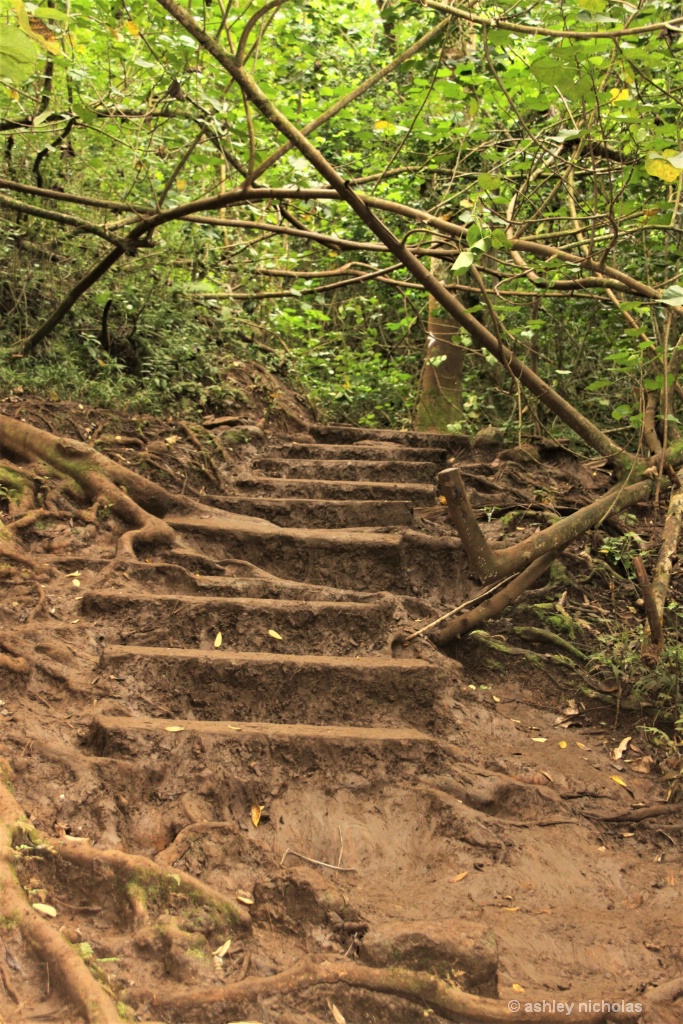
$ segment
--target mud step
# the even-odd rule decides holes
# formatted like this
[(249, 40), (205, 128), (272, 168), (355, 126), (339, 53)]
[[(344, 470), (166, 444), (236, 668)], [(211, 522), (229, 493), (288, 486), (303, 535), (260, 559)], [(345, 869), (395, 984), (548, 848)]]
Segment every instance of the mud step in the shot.
[(367, 591), (388, 590), (448, 602), (466, 589), (466, 570), (459, 543), (455, 539), (429, 536), (415, 531), (396, 533), (365, 532), (346, 530), (285, 529), (256, 520), (251, 528), (236, 518), (233, 524), (227, 517), (171, 516), (166, 521), (191, 543), (216, 560), (229, 556), (245, 559), (283, 577), (319, 584), (326, 584)]
[(394, 482), (334, 481), (299, 478), (282, 478), (247, 476), (240, 476), (235, 482), (235, 487), (241, 491), (257, 491), (260, 496), (273, 495), (283, 497), (299, 497), (314, 500), (340, 499), (363, 500), (399, 500), (420, 506), (433, 504), (435, 497), (435, 484), (423, 484)]
[(253, 497), (227, 497), (223, 495), (210, 495), (206, 500), (216, 507), (238, 514), (262, 518), (281, 526), (303, 526), (337, 528), (357, 526), (410, 526), (413, 521), (411, 506), (408, 501), (319, 500), (307, 498)]
[[(106, 623), (113, 618), (117, 636), (123, 643), (156, 646), (213, 648), (216, 635), (221, 632), (223, 650), (243, 650), (297, 653), (351, 653), (360, 649), (377, 649), (384, 646), (395, 603), (391, 598), (373, 602), (335, 602), (257, 599), (252, 598), (146, 594), (132, 595), (113, 590), (85, 592), (82, 602), (82, 612)], [(121, 633), (121, 620), (132, 625)], [(269, 629), (278, 632), (282, 639), (269, 636)]]
[(448, 449), (439, 447), (414, 449), (403, 445), (380, 442), (376, 444), (364, 443), (347, 445), (341, 444), (313, 444), (293, 442), (288, 444), (274, 445), (269, 449), (271, 457), (290, 459), (336, 460), (395, 461), (428, 461), (436, 463), (444, 463), (450, 454)]
[(191, 735), (211, 736), (241, 744), (253, 739), (264, 740), (280, 744), (321, 743), (338, 746), (384, 747), (388, 745), (400, 747), (416, 744), (438, 746), (440, 741), (423, 732), (408, 728), (373, 728), (348, 726), (295, 724), (247, 721), (203, 721), (139, 717), (97, 716), (91, 724), (88, 743), (99, 748), (106, 748), (117, 734), (143, 733), (159, 734), (161, 738), (171, 737), (181, 732)]
[(425, 661), (384, 657), (335, 657), (325, 656), (124, 646), (110, 646), (103, 651), (101, 685), (106, 693), (120, 681), (125, 681), (127, 694), (124, 710), (134, 703), (137, 692), (146, 699), (145, 713), (155, 704), (164, 715), (209, 720), (259, 720), (285, 722), (366, 725), (370, 715), (376, 725), (416, 725), (433, 728), (438, 725), (434, 707), (436, 696), (445, 686), (445, 670)]
[[(228, 566), (237, 575), (213, 576), (201, 576), (190, 574), (174, 563), (158, 563), (150, 564), (136, 562), (128, 564), (125, 570), (111, 580), (112, 587), (119, 583), (126, 593), (131, 592), (131, 582), (144, 586), (145, 590), (154, 594), (195, 595), (226, 597), (248, 597), (274, 600), (289, 599), (300, 601), (365, 601), (387, 598), (387, 593), (346, 590), (271, 577), (256, 575), (257, 570), (245, 564), (244, 571), (239, 563)], [(65, 570), (73, 570), (74, 566), (82, 566), (82, 558), (74, 562), (64, 562)], [(415, 615), (428, 614), (416, 607)], [(108, 561), (102, 563), (103, 567), (110, 565)]]
[(254, 461), (251, 469), (259, 471), (270, 477), (323, 480), (381, 481), (429, 483), (434, 481), (441, 464), (425, 461), (394, 461), (332, 460), (263, 458)]
[(435, 446), (446, 449), (451, 453), (456, 450), (470, 447), (470, 438), (464, 434), (443, 434), (409, 431), (399, 431), (387, 429), (362, 428), (343, 425), (312, 425), (309, 432), (317, 441), (328, 444), (355, 444), (361, 442), (387, 442), (412, 447), (431, 448)]

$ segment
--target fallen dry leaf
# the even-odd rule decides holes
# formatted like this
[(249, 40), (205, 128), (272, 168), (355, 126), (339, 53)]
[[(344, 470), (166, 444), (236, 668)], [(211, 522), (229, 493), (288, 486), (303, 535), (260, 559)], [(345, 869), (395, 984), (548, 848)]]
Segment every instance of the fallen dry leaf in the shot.
[(612, 775), (614, 776), (610, 776), (611, 780), (624, 788), (629, 789), (625, 781), (617, 775)]
[(522, 993), (526, 990), (523, 987), (516, 983), (515, 982), (512, 986), (513, 991), (517, 993)]
[(214, 951), (212, 955), (221, 958), (223, 958), (230, 949), (232, 940), (229, 938), (219, 947)]
[(453, 883), (456, 883), (462, 880), (470, 873), (466, 870), (452, 877), (449, 881)]
[(53, 918), (57, 917), (57, 912), (55, 908), (50, 905), (42, 903), (31, 903), (32, 908), (40, 913), (45, 916)]
[(565, 741), (559, 741), (559, 744), (558, 744), (561, 749), (566, 749), (567, 747), (567, 742)]
[(621, 759), (629, 744), (632, 737), (631, 736), (627, 736), (619, 743), (617, 747), (613, 749), (612, 754), (612, 759), (617, 760)]
[(251, 809), (251, 818), (254, 828), (258, 826), (261, 819), (262, 812), (265, 805), (254, 805)]
[(254, 904), (254, 900), (248, 896), (238, 895), (236, 900), (244, 904), (250, 906)]
[(328, 1003), (331, 1012), (334, 1020), (336, 1024), (346, 1024), (346, 1019), (339, 1009), (332, 1003)]
[(73, 586), (77, 588), (81, 587), (81, 582), (79, 579), (75, 578), (72, 581)]
[(547, 742), (547, 738), (543, 737), (532, 737), (532, 741), (535, 742), (539, 743), (543, 743)]
[(268, 631), (268, 635), (273, 638), (277, 640), (283, 640), (283, 638), (278, 632), (273, 629), (269, 629)]
[(214, 642), (214, 647), (216, 648), (220, 648), (222, 644), (222, 633), (219, 631), (216, 636)]
[(630, 763), (631, 770), (637, 773), (645, 774), (649, 773), (654, 762), (653, 758), (651, 756), (647, 755), (634, 762)]
[(172, 733), (176, 733), (184, 731), (184, 727), (179, 726), (175, 725), (171, 725), (166, 727), (165, 726), (165, 731)]

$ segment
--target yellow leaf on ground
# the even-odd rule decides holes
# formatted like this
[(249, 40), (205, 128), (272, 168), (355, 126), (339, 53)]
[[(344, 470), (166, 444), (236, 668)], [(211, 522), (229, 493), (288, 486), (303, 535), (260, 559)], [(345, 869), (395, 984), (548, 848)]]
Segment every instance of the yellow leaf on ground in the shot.
[(346, 1019), (336, 1005), (332, 1003), (329, 1004), (332, 1015), (336, 1024), (346, 1024)]
[(216, 648), (220, 648), (222, 644), (222, 633), (219, 631), (216, 636), (214, 642), (214, 647)]
[(562, 749), (566, 749), (567, 747), (567, 742), (565, 741), (559, 741), (559, 747)]
[(261, 819), (262, 811), (265, 805), (254, 805), (251, 809), (251, 818), (254, 828), (258, 826)]
[(526, 990), (523, 987), (516, 983), (515, 982), (512, 986), (513, 991), (517, 993), (522, 993)]
[(277, 640), (283, 640), (283, 638), (278, 632), (273, 629), (269, 629), (268, 631), (268, 635), (273, 638)]
[(172, 733), (176, 733), (184, 731), (184, 727), (175, 725), (172, 725), (165, 727), (165, 731)]
[(628, 789), (628, 787), (625, 781), (617, 775), (614, 775), (610, 777), (612, 781), (625, 788)]
[(45, 916), (53, 918), (57, 917), (57, 912), (55, 908), (50, 905), (42, 903), (33, 903), (32, 908)]
[(539, 743), (543, 743), (547, 742), (547, 738), (543, 737), (533, 737), (531, 741)]
[(229, 938), (219, 947), (213, 952), (213, 956), (223, 958), (230, 949), (232, 940)]
[(468, 875), (469, 871), (465, 870), (448, 880), (453, 883), (456, 883), (464, 879)]

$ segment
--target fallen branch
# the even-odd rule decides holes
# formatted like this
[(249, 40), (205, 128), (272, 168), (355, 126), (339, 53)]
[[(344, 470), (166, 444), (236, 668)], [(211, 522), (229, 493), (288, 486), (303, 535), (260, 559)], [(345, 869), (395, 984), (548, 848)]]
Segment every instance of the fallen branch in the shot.
[(331, 869), (331, 870), (343, 872), (355, 872), (357, 869), (344, 867), (339, 865), (335, 865), (317, 860), (296, 852), (288, 848), (283, 855), (279, 866), (284, 866), (284, 862), (287, 856), (293, 856), (310, 864)]
[(437, 625), (459, 613), (465, 609), (477, 604), (496, 591), (514, 577), (510, 577), (500, 581), (455, 608), (432, 621), (420, 629), (408, 635), (403, 641), (404, 647), (409, 642), (428, 631)]
[(572, 541), (607, 518), (651, 496), (656, 481), (649, 477), (634, 484), (618, 484), (604, 495), (568, 516), (537, 532), (525, 540), (505, 548), (491, 548), (480, 528), (468, 499), (460, 471), (454, 467), (440, 472), (437, 479), (440, 492), (446, 497), (448, 513), (459, 534), (473, 573), (481, 580), (493, 580), (519, 571), (546, 554), (556, 554)]
[(654, 592), (646, 571), (643, 560), (640, 556), (634, 556), (633, 565), (641, 591), (650, 634), (651, 643), (647, 646), (658, 648), (662, 646), (664, 640), (661, 615), (656, 602)]
[(440, 647), (470, 631), (477, 628), (489, 619), (500, 614), (506, 607), (520, 596), (547, 570), (554, 560), (556, 554), (552, 552), (538, 559), (490, 598), (471, 611), (456, 619), (434, 636), (435, 641)]
[[(654, 603), (654, 613), (661, 630), (665, 605), (673, 567), (676, 560), (683, 516), (683, 490), (677, 477), (679, 487), (672, 493), (662, 533), (660, 551), (653, 575), (651, 590)], [(653, 644), (657, 644), (656, 635), (650, 622), (650, 630)]]

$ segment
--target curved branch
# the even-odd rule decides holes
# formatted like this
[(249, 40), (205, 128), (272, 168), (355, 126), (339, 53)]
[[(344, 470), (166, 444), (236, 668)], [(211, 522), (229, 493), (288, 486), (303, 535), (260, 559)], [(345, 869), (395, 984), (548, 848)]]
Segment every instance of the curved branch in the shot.
[(683, 32), (683, 17), (678, 17), (666, 22), (649, 23), (641, 26), (634, 26), (611, 30), (582, 31), (578, 30), (557, 30), (511, 22), (504, 19), (489, 18), (436, 0), (413, 0), (422, 6), (443, 12), (447, 12), (470, 23), (484, 27), (507, 30), (519, 34), (564, 39), (619, 39), (626, 36), (649, 34), (662, 31)]

